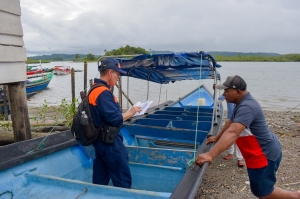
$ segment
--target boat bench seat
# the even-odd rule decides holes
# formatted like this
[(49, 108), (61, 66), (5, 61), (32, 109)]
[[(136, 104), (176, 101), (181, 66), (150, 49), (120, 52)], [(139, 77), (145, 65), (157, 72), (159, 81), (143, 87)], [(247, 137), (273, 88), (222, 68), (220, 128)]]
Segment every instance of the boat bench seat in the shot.
[(165, 138), (180, 140), (194, 141), (196, 136), (197, 143), (198, 142), (202, 143), (204, 139), (205, 140), (207, 135), (209, 131), (197, 130), (197, 132), (193, 129), (172, 128), (162, 127), (149, 126), (145, 125), (133, 124), (126, 124), (122, 127), (121, 132), (124, 137), (124, 139), (128, 139), (129, 140), (128, 145), (131, 145), (134, 141), (133, 137), (140, 136), (151, 136), (164, 139)]
[(213, 111), (213, 109), (211, 108), (199, 108), (198, 110), (198, 107), (165, 107), (164, 111), (165, 110), (172, 111), (187, 112), (193, 112), (195, 113), (199, 112), (203, 112), (212, 113)]
[[(187, 149), (191, 149), (195, 148), (195, 143), (194, 141), (186, 140), (171, 139), (167, 138), (154, 137), (150, 136), (145, 136), (137, 135), (135, 136), (139, 147), (146, 147), (165, 148)], [(196, 148), (198, 148), (198, 146), (199, 142), (196, 143)]]
[(172, 128), (178, 128), (187, 129), (196, 130), (196, 123), (198, 124), (197, 129), (197, 130), (208, 131), (210, 130), (211, 126), (211, 121), (198, 121), (198, 123), (195, 121), (182, 120), (182, 121), (177, 120), (165, 119), (144, 118), (143, 118), (139, 119), (133, 124), (147, 125), (150, 126), (156, 126)]
[(211, 117), (212, 113), (213, 112), (195, 112), (179, 111), (175, 111), (171, 110), (173, 111), (165, 110), (159, 110), (161, 111), (156, 111), (154, 114), (172, 115), (182, 116), (180, 115), (187, 116), (207, 116)]
[[(146, 117), (148, 118), (165, 119), (180, 120), (184, 120), (197, 121), (197, 116), (189, 116), (179, 115), (181, 116), (171, 115), (155, 114), (151, 114)], [(211, 121), (211, 117), (209, 116), (198, 116), (198, 121)]]

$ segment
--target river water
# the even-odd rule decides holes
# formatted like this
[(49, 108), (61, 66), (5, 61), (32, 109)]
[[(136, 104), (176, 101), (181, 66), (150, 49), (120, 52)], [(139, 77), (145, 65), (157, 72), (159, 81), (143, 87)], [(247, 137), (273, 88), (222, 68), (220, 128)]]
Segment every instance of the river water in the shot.
[[(227, 76), (232, 75), (239, 75), (247, 82), (247, 89), (259, 102), (264, 110), (269, 110), (288, 111), (286, 110), (300, 111), (300, 80), (299, 76), (300, 72), (300, 62), (219, 62), (223, 66), (218, 70), (221, 75), (221, 82), (225, 81)], [(188, 80), (161, 86), (155, 83), (149, 83), (150, 88), (148, 98), (153, 101), (152, 105), (156, 105), (167, 100), (176, 100), (194, 89), (200, 84), (204, 84), (212, 90), (213, 80)], [(64, 97), (67, 101), (71, 101), (71, 75), (55, 75), (49, 84), (47, 89), (35, 95), (28, 100), (28, 106), (41, 106), (46, 99), (47, 105), (59, 105)], [(147, 82), (133, 78), (129, 78), (129, 94), (130, 98), (134, 103), (138, 101), (142, 102), (147, 100)], [(74, 68), (83, 70), (84, 63), (62, 62), (50, 62), (52, 63), (42, 64), (42, 68), (53, 67), (59, 65), (70, 66)], [(75, 79), (76, 97), (79, 97), (79, 93), (83, 88), (83, 72), (75, 72)], [(88, 63), (88, 79), (92, 79), (99, 76), (96, 62)], [(122, 77), (123, 90), (127, 93), (127, 77)], [(122, 106), (126, 108), (128, 103), (125, 99)], [(114, 95), (118, 96), (118, 90), (116, 87)], [(160, 86), (161, 88), (161, 94), (159, 99)]]

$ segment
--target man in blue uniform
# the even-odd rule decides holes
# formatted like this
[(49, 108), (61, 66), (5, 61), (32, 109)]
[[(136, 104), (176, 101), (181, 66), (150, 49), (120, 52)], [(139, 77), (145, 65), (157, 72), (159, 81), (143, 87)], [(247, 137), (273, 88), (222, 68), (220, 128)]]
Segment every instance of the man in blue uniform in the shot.
[[(100, 72), (100, 79), (95, 78), (94, 82), (103, 84), (106, 86), (101, 86), (94, 89), (89, 96), (89, 102), (95, 126), (100, 128), (103, 124), (115, 127), (120, 127), (124, 121), (132, 116), (142, 108), (133, 106), (128, 112), (124, 113), (123, 114), (116, 98), (110, 90), (110, 87), (113, 87), (119, 79), (120, 73), (126, 74), (127, 73), (120, 68), (120, 65), (116, 59), (108, 58), (103, 60), (98, 69)], [(118, 132), (113, 143), (106, 143), (102, 140), (100, 135), (98, 139), (94, 144), (96, 156), (93, 166), (93, 183), (104, 185), (108, 185), (110, 178), (112, 182), (115, 187), (131, 188), (131, 182), (132, 184), (131, 173), (128, 164), (128, 153), (123, 143), (123, 138), (120, 132)]]

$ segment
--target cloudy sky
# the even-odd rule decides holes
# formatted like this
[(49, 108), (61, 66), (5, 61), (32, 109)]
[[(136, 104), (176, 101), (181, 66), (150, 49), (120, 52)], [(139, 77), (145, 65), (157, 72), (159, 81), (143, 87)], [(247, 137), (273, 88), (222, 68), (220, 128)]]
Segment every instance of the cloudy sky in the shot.
[(188, 51), (223, 51), (246, 52), (271, 52), (283, 54), (292, 53), (300, 53), (300, 0), (216, 0), (212, 1), (196, 0), (77, 0), (20, 0), (22, 13), (21, 17), (24, 35), (25, 46), (28, 54), (77, 53), (81, 54), (85, 53), (104, 54), (104, 49), (111, 50), (127, 45), (155, 50)]

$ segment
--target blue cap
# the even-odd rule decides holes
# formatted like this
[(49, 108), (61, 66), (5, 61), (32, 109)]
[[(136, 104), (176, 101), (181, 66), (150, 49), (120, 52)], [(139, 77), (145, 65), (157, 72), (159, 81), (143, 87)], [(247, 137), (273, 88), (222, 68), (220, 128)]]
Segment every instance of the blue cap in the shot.
[(113, 58), (107, 58), (102, 61), (100, 66), (98, 66), (98, 70), (103, 69), (110, 69), (115, 70), (122, 74), (127, 74), (127, 72), (121, 69), (119, 61)]

